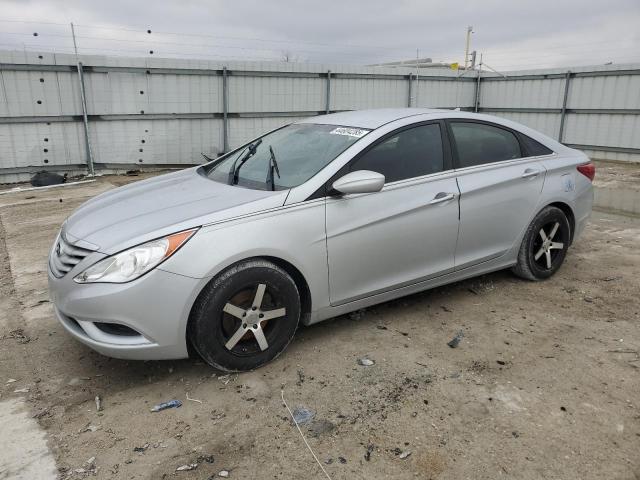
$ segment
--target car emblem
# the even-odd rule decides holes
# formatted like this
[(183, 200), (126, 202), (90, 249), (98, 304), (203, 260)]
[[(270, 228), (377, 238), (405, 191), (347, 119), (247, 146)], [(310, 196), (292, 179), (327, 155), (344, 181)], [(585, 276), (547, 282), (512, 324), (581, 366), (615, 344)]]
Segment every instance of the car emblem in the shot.
[(61, 252), (61, 246), (60, 242), (58, 242), (55, 248), (55, 252), (58, 257), (60, 256)]

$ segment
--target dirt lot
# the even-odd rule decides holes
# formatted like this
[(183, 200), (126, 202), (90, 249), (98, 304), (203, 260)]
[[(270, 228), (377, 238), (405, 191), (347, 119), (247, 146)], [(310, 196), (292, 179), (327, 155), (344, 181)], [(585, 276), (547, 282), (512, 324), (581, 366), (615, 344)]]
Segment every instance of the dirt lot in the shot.
[[(278, 360), (255, 372), (225, 377), (197, 360), (162, 362), (129, 362), (102, 357), (74, 341), (54, 319), (46, 288), (46, 255), (62, 220), (86, 198), (129, 180), (125, 177), (104, 177), (98, 182), (43, 192), (0, 195), (0, 403), (23, 397), (46, 435), (61, 478), (163, 478), (208, 479), (227, 469), (230, 478), (325, 478), (281, 404), (281, 388), (290, 407), (304, 406), (316, 412), (314, 420), (301, 428), (332, 479), (408, 478), (437, 479), (555, 478), (568, 479), (640, 479), (640, 220), (596, 212), (586, 233), (571, 249), (563, 269), (552, 279), (538, 284), (521, 281), (504, 271), (383, 304), (365, 312), (300, 330), (289, 348)], [(150, 406), (169, 399), (182, 399), (183, 407), (151, 414)], [(461, 329), (465, 336), (456, 350), (446, 344)], [(373, 366), (360, 366), (356, 360), (366, 356), (376, 362)], [(196, 470), (176, 472), (177, 466), (198, 463)], [(96, 412), (95, 395), (102, 397), (103, 411)]]

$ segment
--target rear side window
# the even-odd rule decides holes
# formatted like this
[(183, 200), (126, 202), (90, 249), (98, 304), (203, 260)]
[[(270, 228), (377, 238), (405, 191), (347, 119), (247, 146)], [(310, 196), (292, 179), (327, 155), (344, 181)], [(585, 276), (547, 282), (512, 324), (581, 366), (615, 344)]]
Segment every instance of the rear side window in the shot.
[(451, 128), (457, 149), (459, 168), (468, 167), (512, 159), (522, 158), (519, 141), (514, 134), (507, 130), (482, 123), (462, 122), (451, 122)]
[(525, 150), (526, 156), (536, 156), (549, 155), (554, 152), (539, 142), (523, 134), (520, 134), (520, 138)]
[(350, 171), (363, 170), (370, 170), (383, 174), (387, 183), (443, 171), (444, 159), (441, 132), (439, 124), (428, 124), (404, 130), (380, 142), (355, 161), (350, 167)]

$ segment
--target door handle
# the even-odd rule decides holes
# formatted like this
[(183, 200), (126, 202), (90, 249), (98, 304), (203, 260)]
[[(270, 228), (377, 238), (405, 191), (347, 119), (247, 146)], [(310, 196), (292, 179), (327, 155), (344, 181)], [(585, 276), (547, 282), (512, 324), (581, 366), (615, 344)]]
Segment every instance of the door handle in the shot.
[(437, 204), (449, 201), (455, 198), (455, 194), (452, 193), (440, 192), (429, 202), (430, 205)]
[(524, 172), (521, 176), (523, 178), (533, 178), (539, 175), (540, 174), (540, 170), (528, 168)]

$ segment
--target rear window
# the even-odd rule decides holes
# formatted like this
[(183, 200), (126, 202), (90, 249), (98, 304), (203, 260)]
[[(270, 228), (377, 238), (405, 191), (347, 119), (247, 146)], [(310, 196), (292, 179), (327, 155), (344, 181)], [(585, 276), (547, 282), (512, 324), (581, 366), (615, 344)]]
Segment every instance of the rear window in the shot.
[(520, 134), (520, 138), (523, 145), (525, 149), (526, 156), (535, 156), (550, 155), (554, 152), (539, 142), (523, 134)]
[(451, 122), (451, 127), (458, 155), (459, 168), (481, 165), (501, 161), (522, 158), (519, 142), (515, 135), (508, 130), (483, 123), (469, 122)]

